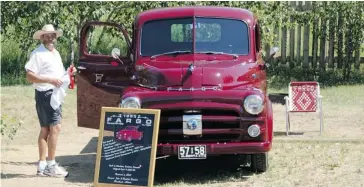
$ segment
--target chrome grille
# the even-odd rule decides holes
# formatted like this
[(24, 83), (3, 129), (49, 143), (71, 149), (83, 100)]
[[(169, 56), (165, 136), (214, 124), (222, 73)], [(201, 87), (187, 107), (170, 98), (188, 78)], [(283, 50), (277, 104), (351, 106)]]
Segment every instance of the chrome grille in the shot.
[[(158, 139), (158, 143), (183, 143), (206, 142), (237, 142), (242, 140), (247, 141), (258, 141), (260, 137), (247, 139), (249, 136), (243, 133), (247, 126), (253, 122), (247, 122), (241, 121), (239, 113), (233, 110), (223, 110), (201, 109), (192, 109), (190, 110), (162, 110), (161, 112), (160, 131)], [(202, 129), (210, 132), (208, 133), (203, 133), (202, 135), (192, 136), (183, 135), (182, 130), (182, 116), (190, 114), (201, 114), (203, 119), (202, 124)], [(222, 121), (218, 119), (214, 120), (204, 120), (204, 117), (208, 118), (209, 116), (211, 117), (218, 116), (222, 118), (229, 119)], [(239, 132), (240, 129), (243, 132)]]

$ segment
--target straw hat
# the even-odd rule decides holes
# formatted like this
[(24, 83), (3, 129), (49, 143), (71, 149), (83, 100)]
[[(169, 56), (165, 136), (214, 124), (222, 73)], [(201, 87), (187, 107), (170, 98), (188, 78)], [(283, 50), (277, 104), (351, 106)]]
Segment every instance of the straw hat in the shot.
[(61, 36), (62, 36), (63, 33), (62, 30), (55, 30), (52, 24), (46, 24), (48, 25), (44, 25), (42, 29), (35, 32), (33, 36), (33, 39), (35, 39), (39, 40), (43, 34), (55, 33), (57, 38)]

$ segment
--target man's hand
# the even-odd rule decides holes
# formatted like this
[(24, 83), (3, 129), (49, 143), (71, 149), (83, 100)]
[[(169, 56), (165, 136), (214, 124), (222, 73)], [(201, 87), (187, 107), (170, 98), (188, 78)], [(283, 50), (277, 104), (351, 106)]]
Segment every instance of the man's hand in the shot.
[(70, 75), (71, 77), (71, 75), (75, 75), (75, 74), (77, 70), (72, 64), (71, 66), (67, 68), (67, 72), (69, 76)]
[(50, 78), (49, 83), (55, 86), (56, 87), (60, 87), (61, 86), (63, 82), (59, 79), (54, 78)]

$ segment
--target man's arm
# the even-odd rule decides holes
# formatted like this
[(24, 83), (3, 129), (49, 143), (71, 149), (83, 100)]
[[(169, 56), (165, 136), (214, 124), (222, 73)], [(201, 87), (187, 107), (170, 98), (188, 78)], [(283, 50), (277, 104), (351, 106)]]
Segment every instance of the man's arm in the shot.
[(57, 87), (60, 87), (62, 85), (62, 81), (58, 79), (52, 78), (44, 77), (37, 75), (33, 72), (28, 70), (26, 74), (26, 78), (28, 82), (33, 83), (48, 83), (53, 85)]
[(33, 72), (28, 70), (26, 74), (26, 78), (28, 82), (33, 83), (49, 83), (51, 82), (50, 78), (39, 76), (37, 75)]

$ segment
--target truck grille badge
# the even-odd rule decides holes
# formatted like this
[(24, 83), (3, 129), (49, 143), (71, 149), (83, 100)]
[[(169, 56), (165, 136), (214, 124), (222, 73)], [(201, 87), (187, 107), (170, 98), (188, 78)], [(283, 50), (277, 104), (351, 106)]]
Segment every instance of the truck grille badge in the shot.
[(186, 135), (202, 135), (202, 115), (183, 115), (183, 134)]
[(197, 127), (198, 123), (196, 119), (189, 119), (191, 120), (187, 121), (187, 128), (191, 130), (195, 130)]

